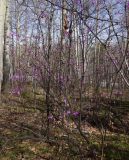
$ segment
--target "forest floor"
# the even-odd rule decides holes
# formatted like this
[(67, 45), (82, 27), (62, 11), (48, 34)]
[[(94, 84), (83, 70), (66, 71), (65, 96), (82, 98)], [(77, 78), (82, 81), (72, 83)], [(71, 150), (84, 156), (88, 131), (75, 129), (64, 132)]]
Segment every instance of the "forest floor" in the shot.
[[(26, 99), (22, 100), (18, 98), (15, 98), (10, 96), (4, 95), (2, 99), (3, 102), (0, 107), (0, 160), (89, 160), (100, 159), (102, 150), (102, 133), (99, 128), (95, 126), (90, 123), (85, 123), (86, 130), (85, 134), (89, 141), (89, 143), (87, 143), (83, 136), (81, 136), (79, 132), (76, 131), (75, 127), (71, 126), (74, 128), (68, 130), (68, 135), (64, 132), (60, 126), (54, 126), (52, 121), (51, 128), (50, 139), (48, 140), (45, 135), (45, 127), (41, 123), (43, 118), (41, 113), (33, 108), (24, 108), (22, 103)], [(116, 119), (113, 121), (118, 125), (113, 125), (112, 129), (108, 129), (106, 133), (106, 137), (104, 141), (104, 151), (103, 160), (129, 160), (129, 134), (128, 130), (129, 118), (129, 105), (124, 111), (122, 110), (118, 112), (122, 114), (122, 123)], [(30, 104), (27, 106), (32, 106), (33, 102), (29, 101)], [(25, 104), (27, 105), (27, 101)], [(120, 110), (120, 108), (116, 111)]]

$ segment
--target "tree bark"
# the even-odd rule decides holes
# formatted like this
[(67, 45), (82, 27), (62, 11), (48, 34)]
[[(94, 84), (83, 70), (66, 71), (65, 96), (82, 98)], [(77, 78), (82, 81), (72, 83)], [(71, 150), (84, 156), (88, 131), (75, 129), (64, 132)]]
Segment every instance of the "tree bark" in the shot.
[(3, 52), (6, 52), (6, 46), (5, 48), (6, 43), (6, 39), (7, 27), (7, 22), (6, 24), (7, 16), (8, 15), (7, 12), (8, 12), (7, 9), (8, 0), (0, 0), (0, 93), (1, 93), (3, 78), (4, 78), (3, 74), (4, 75), (3, 73), (4, 69), (4, 62), (6, 58), (6, 55), (3, 54), (7, 54)]

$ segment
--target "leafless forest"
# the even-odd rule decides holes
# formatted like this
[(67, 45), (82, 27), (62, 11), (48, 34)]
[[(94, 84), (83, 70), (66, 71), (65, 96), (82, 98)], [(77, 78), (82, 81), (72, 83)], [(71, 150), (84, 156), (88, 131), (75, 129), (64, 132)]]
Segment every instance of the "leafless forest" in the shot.
[(129, 160), (129, 0), (0, 0), (0, 160)]

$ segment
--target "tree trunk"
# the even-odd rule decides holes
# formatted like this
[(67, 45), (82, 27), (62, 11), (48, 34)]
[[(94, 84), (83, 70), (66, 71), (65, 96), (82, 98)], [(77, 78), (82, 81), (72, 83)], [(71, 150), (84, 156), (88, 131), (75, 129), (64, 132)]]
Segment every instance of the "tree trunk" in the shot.
[(6, 58), (6, 53), (3, 52), (6, 52), (6, 46), (5, 48), (6, 43), (5, 45), (6, 40), (7, 26), (6, 20), (7, 16), (7, 0), (0, 0), (0, 91), (1, 93), (3, 79), (4, 75), (3, 77), (4, 73), (3, 75), (4, 65), (4, 61), (7, 61), (5, 60)]

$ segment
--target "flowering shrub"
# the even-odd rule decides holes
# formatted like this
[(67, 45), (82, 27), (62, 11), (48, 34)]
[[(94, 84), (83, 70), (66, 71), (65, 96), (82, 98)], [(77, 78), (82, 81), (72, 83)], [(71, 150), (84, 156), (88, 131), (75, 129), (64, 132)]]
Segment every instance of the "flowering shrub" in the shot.
[(20, 96), (22, 92), (22, 88), (21, 88), (17, 86), (17, 87), (12, 88), (11, 93), (16, 96)]
[(13, 75), (10, 77), (10, 81), (11, 81), (13, 85), (12, 86), (11, 93), (16, 96), (20, 96), (23, 91), (24, 85), (26, 81), (26, 79), (25, 75), (23, 75), (22, 71), (18, 70), (20, 71), (18, 71)]

